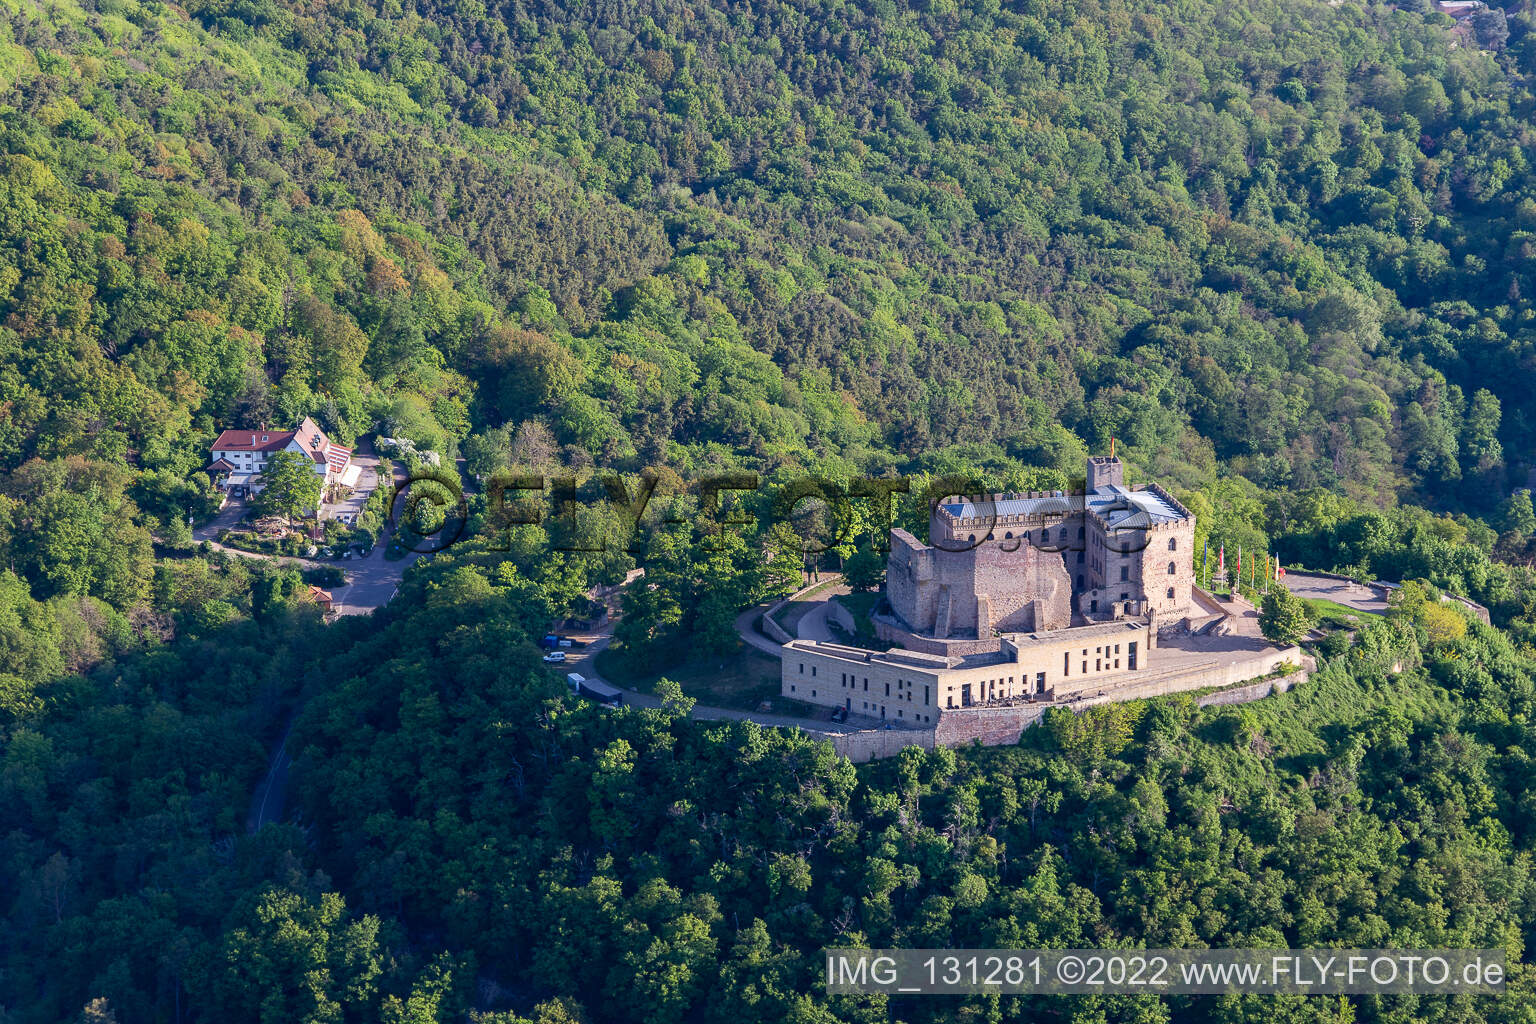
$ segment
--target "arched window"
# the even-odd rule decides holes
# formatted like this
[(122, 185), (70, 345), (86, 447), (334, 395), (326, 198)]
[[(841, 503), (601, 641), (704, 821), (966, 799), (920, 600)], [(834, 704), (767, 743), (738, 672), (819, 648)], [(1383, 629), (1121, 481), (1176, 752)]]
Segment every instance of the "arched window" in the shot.
[(1174, 588), (1171, 587), (1167, 589), (1166, 595), (1169, 600), (1173, 599), (1175, 595)]
[(1177, 551), (1177, 538), (1170, 538), (1168, 544), (1168, 551)]
[(1012, 539), (1013, 535), (1011, 531), (1007, 531), (1005, 534), (1005, 539)]
[(1168, 565), (1168, 575), (1176, 575), (1176, 563), (1171, 561)]

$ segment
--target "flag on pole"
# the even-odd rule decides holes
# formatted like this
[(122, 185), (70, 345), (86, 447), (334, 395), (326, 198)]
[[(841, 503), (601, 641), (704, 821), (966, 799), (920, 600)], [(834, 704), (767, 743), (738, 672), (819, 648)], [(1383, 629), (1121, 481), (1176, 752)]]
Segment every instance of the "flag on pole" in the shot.
[(1209, 588), (1208, 559), (1208, 537), (1203, 541), (1202, 552), (1202, 559), (1201, 576), (1205, 586)]
[(1224, 544), (1219, 546), (1218, 567), (1218, 574), (1225, 574), (1224, 549)]

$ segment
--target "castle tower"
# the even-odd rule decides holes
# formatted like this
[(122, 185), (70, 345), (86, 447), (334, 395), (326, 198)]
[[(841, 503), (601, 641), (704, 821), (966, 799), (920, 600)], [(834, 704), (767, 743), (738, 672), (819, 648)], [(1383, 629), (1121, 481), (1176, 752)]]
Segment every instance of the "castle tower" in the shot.
[(1086, 492), (1091, 494), (1102, 488), (1124, 485), (1124, 471), (1122, 462), (1114, 455), (1089, 457), (1086, 464)]

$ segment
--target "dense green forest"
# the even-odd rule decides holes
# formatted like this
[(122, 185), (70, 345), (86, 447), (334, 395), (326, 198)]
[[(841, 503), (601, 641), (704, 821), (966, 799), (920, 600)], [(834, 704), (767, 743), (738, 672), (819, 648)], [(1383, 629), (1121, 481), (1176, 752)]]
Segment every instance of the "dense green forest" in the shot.
[[(817, 953), (825, 944), (1498, 946), (1518, 961), (1536, 932), (1532, 816), (1536, 811), (1536, 516), (1528, 492), (1536, 434), (1532, 18), (1525, 3), (1491, 8), (1460, 26), (1419, 2), (1000, 0), (580, 3), (0, 0), (0, 925), (0, 1022), (662, 1022), (1532, 1020), (1529, 976), (1504, 998), (882, 1001), (824, 997)], [(1064, 487), (1114, 437), (1137, 478), (1166, 481), (1198, 515), (1198, 543), (1276, 552), (1293, 564), (1431, 584), (1487, 603), (1497, 624), (1444, 635), (1400, 615), (1329, 647), (1307, 687), (1240, 710), (1133, 704), (1032, 731), (1017, 749), (916, 752), (858, 769), (788, 732), (689, 721), (681, 692), (660, 710), (605, 712), (569, 699), (527, 641), (643, 560), (652, 584), (626, 599), (622, 648), (659, 666), (733, 645), (736, 610), (793, 586), (802, 562), (772, 499), (794, 477), (912, 476), (896, 519), (921, 531), (928, 484), (953, 473), (999, 488)], [(199, 550), (186, 524), (217, 505), (202, 471), (218, 429), (307, 417), (345, 444), (376, 434), (406, 438), (482, 479), (506, 468), (577, 474), (589, 503), (565, 521), (511, 528), (475, 493), (465, 541), (407, 573), (398, 598), (371, 619), (322, 623), (297, 572)], [(712, 532), (688, 485), (725, 468), (761, 473), (764, 487), (739, 499), (758, 525)], [(285, 733), (296, 753), (291, 822), (246, 833), (250, 796)], [(653, 512), (631, 539), (594, 470), (659, 479)], [(862, 512), (826, 559), (849, 557), (881, 526)]]
[[(675, 691), (662, 709), (609, 711), (571, 699), (526, 639), (545, 619), (519, 563), (467, 545), (422, 566), (378, 618), (321, 626), (310, 610), (277, 607), (38, 690), (49, 709), (10, 726), (0, 779), (0, 851), (11, 886), (1, 967), (6, 1021), (461, 1021), (486, 1024), (711, 1021), (1406, 1021), (1529, 1020), (1534, 1003), (1525, 967), (1504, 997), (1292, 998), (856, 999), (821, 995), (819, 949), (840, 944), (943, 946), (1306, 945), (1500, 947), (1518, 962), (1536, 926), (1532, 815), (1536, 802), (1536, 663), (1493, 627), (1440, 641), (1401, 618), (1365, 628), (1302, 688), (1255, 705), (1201, 710), (1182, 698), (1053, 718), (1016, 748), (918, 751), (856, 769), (820, 743), (750, 724), (687, 721), (688, 699)], [(296, 822), (243, 834), (251, 784), (266, 768), (261, 737), (280, 733), (292, 707)]]

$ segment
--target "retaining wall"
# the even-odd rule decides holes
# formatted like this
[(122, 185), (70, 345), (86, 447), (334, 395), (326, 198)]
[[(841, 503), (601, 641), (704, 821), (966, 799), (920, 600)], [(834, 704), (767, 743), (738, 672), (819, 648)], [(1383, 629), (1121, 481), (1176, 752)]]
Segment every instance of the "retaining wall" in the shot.
[(792, 638), (788, 632), (780, 626), (772, 616), (772, 611), (777, 609), (778, 605), (761, 616), (763, 633), (780, 644), (788, 643)]
[(1265, 698), (1273, 694), (1286, 692), (1308, 679), (1310, 674), (1305, 669), (1291, 675), (1207, 694), (1197, 699), (1197, 705), (1203, 707), (1231, 705), (1250, 702)]
[(917, 746), (923, 749), (932, 749), (935, 745), (935, 729), (919, 729), (865, 730), (841, 733), (813, 733), (819, 738), (823, 738), (831, 742), (836, 752), (855, 763), (860, 763), (894, 756), (907, 747)]
[[(910, 745), (928, 749), (938, 746), (962, 746), (976, 741), (985, 746), (1008, 746), (1017, 744), (1024, 730), (1038, 723), (1051, 707), (1063, 707), (1080, 714), (1092, 707), (1129, 700), (1155, 697), (1220, 685), (1232, 675), (1248, 670), (1241, 678), (1252, 678), (1252, 662), (1196, 671), (1138, 686), (1124, 687), (1070, 703), (1037, 703), (998, 708), (979, 708), (945, 711), (932, 729), (876, 729), (842, 733), (814, 732), (819, 737), (829, 740), (837, 752), (856, 763), (893, 756)], [(1245, 685), (1232, 685), (1197, 698), (1197, 706), (1206, 707), (1247, 703), (1290, 690), (1308, 680), (1313, 666), (1311, 658), (1302, 658), (1303, 668), (1286, 676), (1275, 676)], [(1296, 652), (1292, 649), (1259, 659), (1270, 663), (1270, 670)]]

